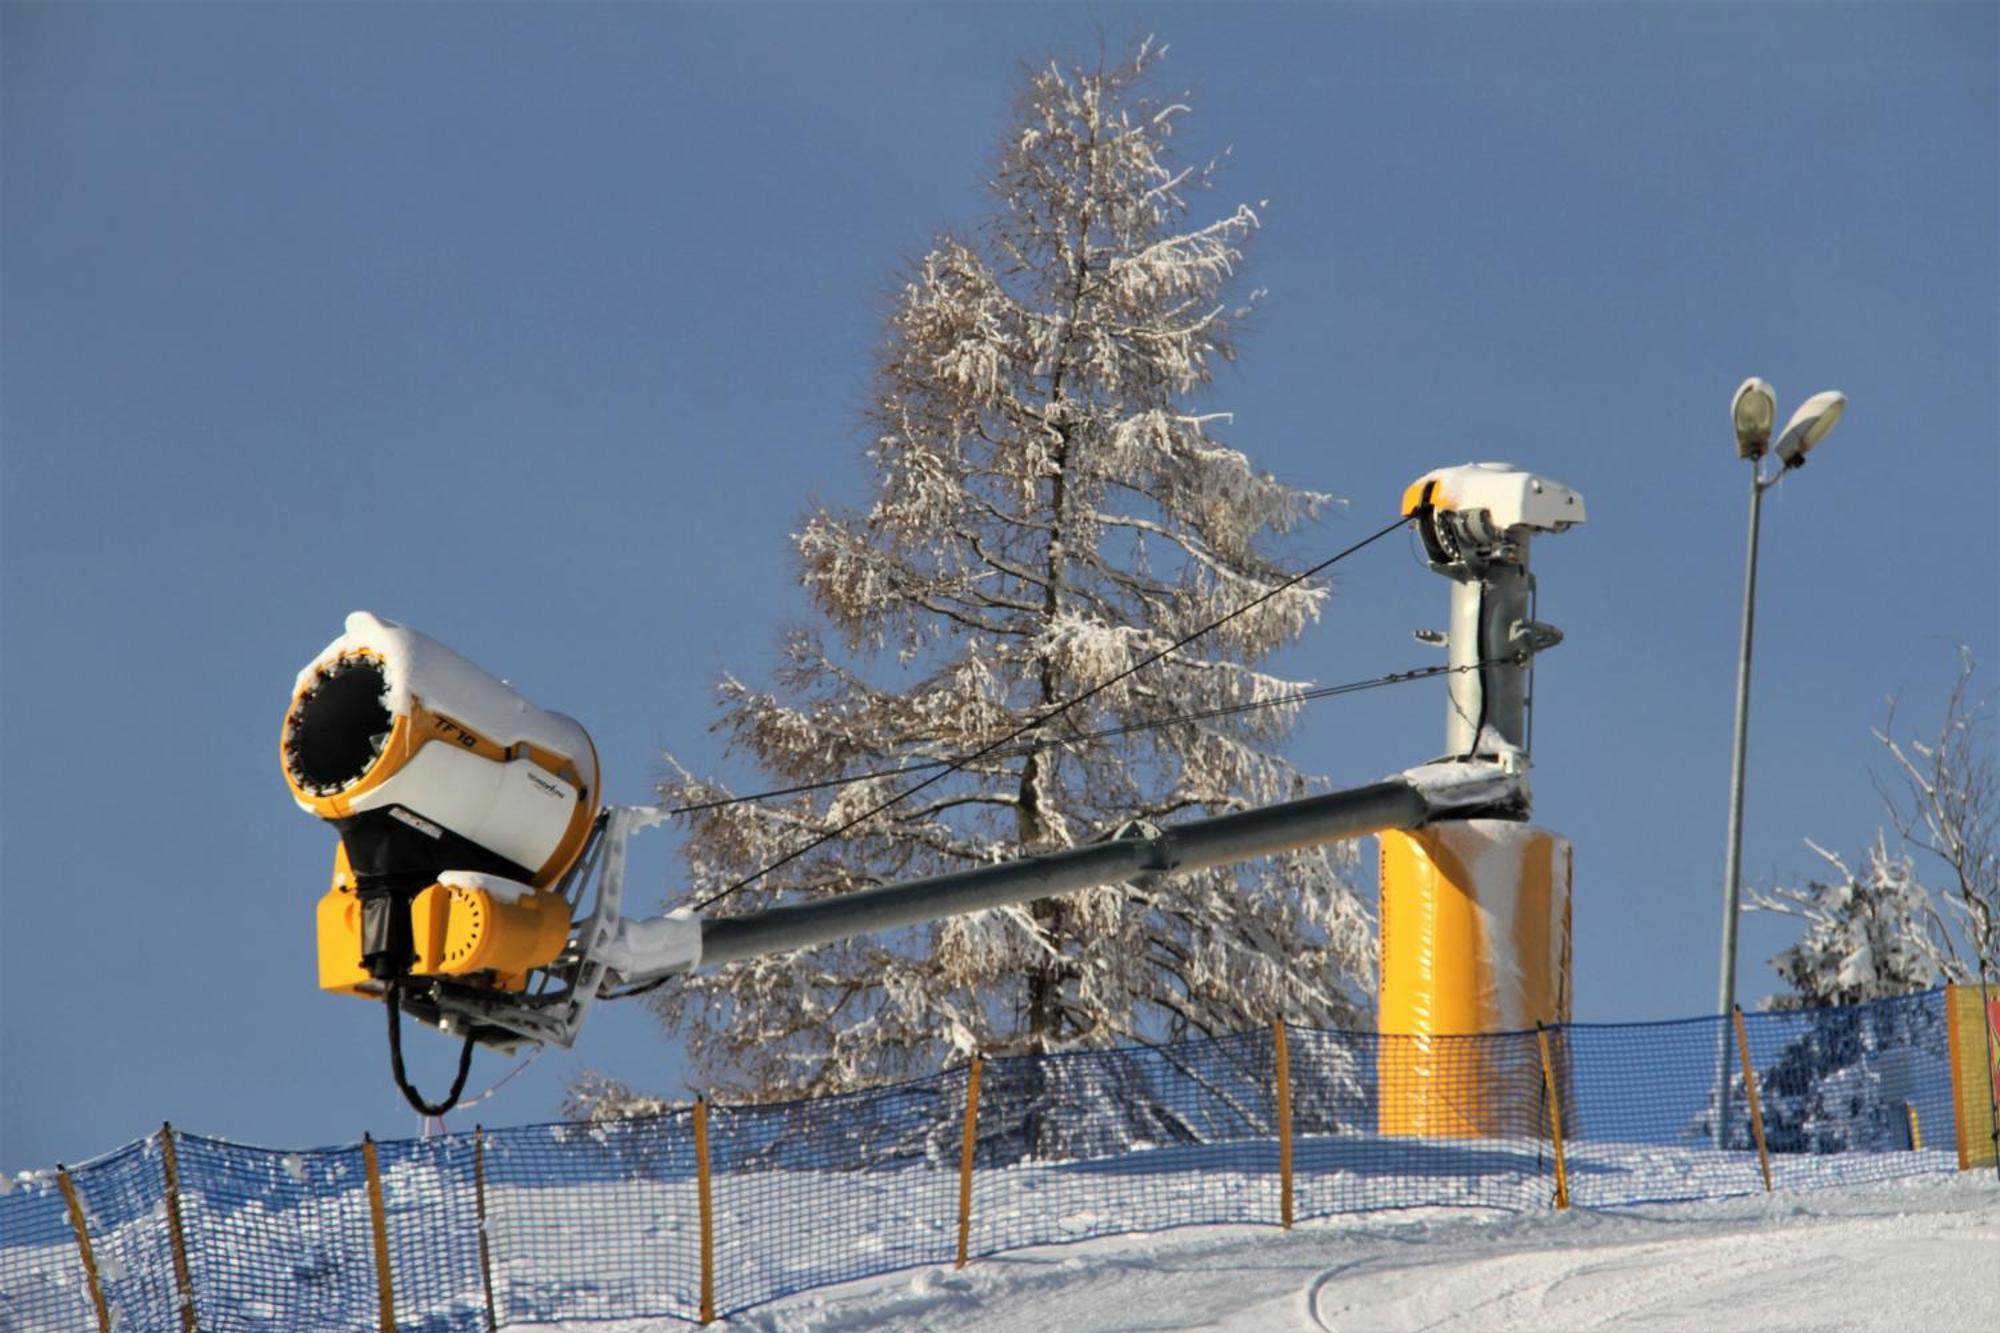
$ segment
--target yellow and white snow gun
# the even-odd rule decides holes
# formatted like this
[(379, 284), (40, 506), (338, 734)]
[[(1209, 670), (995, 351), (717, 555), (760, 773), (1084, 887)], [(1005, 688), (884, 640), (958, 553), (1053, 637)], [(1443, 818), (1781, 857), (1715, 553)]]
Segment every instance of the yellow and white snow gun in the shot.
[[(697, 969), (1103, 886), (1214, 867), (1372, 833), (1486, 819), (1517, 823), (1528, 816), (1525, 679), (1531, 658), (1561, 635), (1529, 617), (1528, 538), (1583, 522), (1582, 501), (1565, 488), (1502, 465), (1481, 464), (1429, 473), (1404, 500), (1437, 570), (1455, 579), (1448, 755), (1373, 784), (1163, 827), (1135, 820), (1101, 841), (1045, 854), (715, 919), (684, 909), (637, 921), (621, 917), (625, 848), (631, 833), (666, 816), (658, 807), (602, 806), (597, 754), (578, 722), (530, 703), (505, 683), (418, 632), (362, 612), (299, 675), (283, 727), (280, 758), (296, 803), (340, 831), (332, 884), (317, 909), (321, 987), (385, 1001), (396, 1080), (413, 1107), (437, 1115), (457, 1101), (475, 1044), (571, 1043), (605, 987), (644, 988)], [(456, 1083), (442, 1104), (424, 1103), (403, 1075), (398, 1018), (402, 1012), (465, 1039)], [(1567, 858), (1558, 910), (1539, 914), (1567, 957)]]
[[(572, 905), (558, 886), (582, 858), (598, 823), (600, 778), (595, 748), (578, 722), (533, 705), (504, 683), (422, 633), (357, 612), (340, 635), (299, 674), (281, 735), (282, 770), (297, 804), (339, 830), (331, 886), (318, 905), (319, 980), (323, 989), (372, 997), (399, 996), (402, 1006), (428, 1020), (475, 1031), (477, 1011), (455, 1026), (431, 989), (412, 982), (449, 981), (469, 994), (517, 995), (568, 946)], [(500, 1027), (474, 1035), (508, 1043), (521, 1035)]]

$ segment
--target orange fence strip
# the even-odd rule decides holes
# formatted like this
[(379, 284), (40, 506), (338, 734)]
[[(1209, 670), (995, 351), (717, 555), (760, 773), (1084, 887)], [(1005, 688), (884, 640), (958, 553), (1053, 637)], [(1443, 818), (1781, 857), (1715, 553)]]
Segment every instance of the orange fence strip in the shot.
[(1546, 1029), (1537, 1024), (1537, 1033), (1548, 1101), (1553, 1151), (1553, 1159), (1556, 1183), (1556, 1208), (1568, 1209), (1569, 1201), (1561, 1123), (1560, 1102)]
[(474, 1161), (475, 1195), (479, 1258), (489, 1333), (497, 1330), (498, 1324), (491, 1277), (484, 1165), (483, 1127), (475, 1126)]
[(1758, 1151), (1762, 1175), (1767, 1193), (1772, 1192), (1772, 1176), (1755, 1075), (1751, 1062), (1742, 1010), (1738, 1005), (1733, 1012), (1733, 1020), (1742, 1070), (1744, 1077), (1753, 1133)]
[(186, 1333), (197, 1333), (196, 1311), (190, 1269), (188, 1261), (180, 1199), (179, 1177), (173, 1130), (169, 1122), (162, 1125), (162, 1141), (165, 1182), (165, 1197), (182, 1327)]
[(708, 1107), (704, 1098), (696, 1102), (692, 1111), (697, 1163), (698, 1198), (700, 1221), (700, 1322), (705, 1325), (715, 1320), (713, 1257), (713, 1224), (708, 1131)]
[(969, 1229), (971, 1212), (973, 1165), (976, 1140), (979, 1091), (983, 1060), (976, 1052), (969, 1067), (963, 1134), (959, 1199), (956, 1267), (963, 1268), (968, 1261)]
[(1979, 1026), (1985, 1057), (1986, 1119), (1988, 1146), (1986, 1150), (1996, 1169), (2000, 1174), (2000, 1047), (1996, 1047), (1996, 1038), (2000, 1036), (2000, 1005), (1990, 998), (1985, 966), (1982, 962), (1979, 990)]
[(364, 1136), (363, 1153), (366, 1172), (377, 1274), (380, 1312), (380, 1327), (383, 1333), (395, 1333), (396, 1328), (393, 1305), (393, 1288), (386, 1225), (386, 1212), (381, 1184), (377, 1151), (371, 1137)]
[(102, 1290), (98, 1270), (89, 1238), (86, 1218), (81, 1202), (66, 1168), (58, 1164), (58, 1181), (67, 1205), (86, 1275), (88, 1287), (97, 1317), (101, 1333), (110, 1333), (111, 1325), (110, 1316)]
[(1286, 1229), (1292, 1229), (1294, 1219), (1293, 1150), (1290, 1077), (1286, 1028), (1282, 1018), (1273, 1022), (1274, 1052), (1276, 1071), (1276, 1113), (1279, 1144), (1280, 1196), (1281, 1225)]
[(1976, 984), (1954, 984), (1945, 988), (1945, 1001), (1957, 1154), (1960, 1171), (1990, 1165), (2000, 1170), (2000, 1040), (2000, 1000), (1984, 979)]

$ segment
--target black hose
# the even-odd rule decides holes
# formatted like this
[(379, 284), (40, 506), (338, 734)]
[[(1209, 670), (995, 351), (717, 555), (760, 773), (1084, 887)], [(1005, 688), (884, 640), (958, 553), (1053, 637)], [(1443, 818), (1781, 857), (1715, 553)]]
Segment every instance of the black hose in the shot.
[(392, 977), (386, 983), (384, 1001), (388, 1014), (389, 1044), (394, 1078), (397, 1086), (408, 1102), (419, 1114), (427, 1116), (443, 1116), (457, 1104), (468, 1079), (476, 1039), (468, 1032), (460, 1054), (456, 1076), (446, 1097), (441, 1103), (427, 1103), (409, 1081), (406, 1074), (401, 1046), (400, 1030), (402, 977)]
[[(1476, 756), (1480, 740), (1487, 722), (1489, 689), (1486, 646), (1482, 637), (1478, 642), (1477, 679), (1480, 696), (1479, 709), (1472, 736), (1465, 754), (1459, 758), (1470, 760)], [(1479, 592), (1476, 613), (1476, 634), (1482, 636), (1486, 628), (1485, 613), (1487, 581), (1482, 573), (1479, 582)]]

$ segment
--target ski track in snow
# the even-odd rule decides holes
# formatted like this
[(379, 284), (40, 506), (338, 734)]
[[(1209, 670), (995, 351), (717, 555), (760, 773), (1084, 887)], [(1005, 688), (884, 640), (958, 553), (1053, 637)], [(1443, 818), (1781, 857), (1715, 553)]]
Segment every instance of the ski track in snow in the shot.
[(1286, 1233), (1246, 1227), (1206, 1227), (1040, 1248), (980, 1259), (961, 1272), (939, 1267), (807, 1293), (745, 1313), (730, 1326), (779, 1333), (938, 1329), (1002, 1331), (1194, 1329), (1421, 1330), (1755, 1329), (1764, 1331), (2000, 1329), (2000, 1188), (1989, 1173), (1726, 1200), (1523, 1216), (1433, 1209), (1328, 1219)]

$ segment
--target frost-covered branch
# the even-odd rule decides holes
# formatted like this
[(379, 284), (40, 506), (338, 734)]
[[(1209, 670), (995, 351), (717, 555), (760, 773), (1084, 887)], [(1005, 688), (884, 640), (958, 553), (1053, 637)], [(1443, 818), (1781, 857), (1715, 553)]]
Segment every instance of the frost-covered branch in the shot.
[[(1792, 991), (1771, 1002), (1778, 1008), (1850, 1003), (1951, 982), (1971, 982), (2000, 975), (1995, 917), (2000, 915), (2000, 781), (1991, 747), (1993, 722), (1984, 702), (1972, 697), (1973, 660), (1962, 648), (1959, 668), (1938, 731), (1926, 740), (1900, 735), (1893, 700), (1885, 724), (1872, 733), (1894, 763), (1893, 781), (1876, 780), (1897, 843), (1878, 830), (1857, 872), (1837, 853), (1808, 842), (1833, 873), (1798, 886), (1751, 893), (1751, 908), (1790, 916), (1801, 922), (1802, 938), (1771, 961)], [(1920, 880), (1913, 851), (1928, 856), (1948, 872), (1950, 882), (1934, 889)]]
[(1976, 664), (1968, 648), (1960, 647), (1960, 667), (1946, 701), (1943, 718), (1936, 733), (1925, 741), (1898, 737), (1893, 700), (1885, 724), (1872, 733), (1896, 765), (1896, 783), (1876, 782), (1890, 819), (1901, 838), (1943, 863), (1953, 882), (1939, 893), (1957, 919), (1946, 937), (1962, 936), (1971, 964), (1980, 976), (2000, 977), (2000, 771), (1993, 748), (1995, 722), (1988, 701), (1972, 695)]

